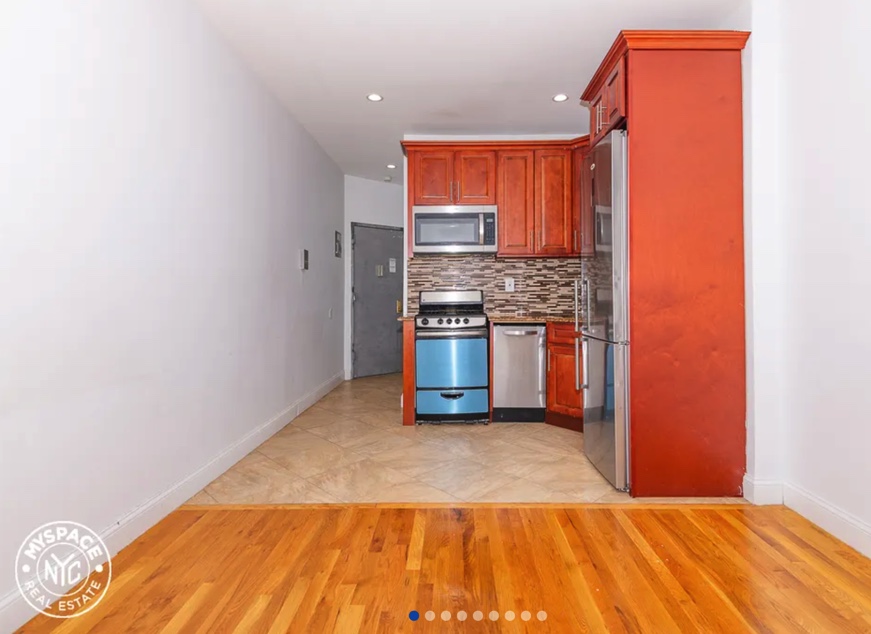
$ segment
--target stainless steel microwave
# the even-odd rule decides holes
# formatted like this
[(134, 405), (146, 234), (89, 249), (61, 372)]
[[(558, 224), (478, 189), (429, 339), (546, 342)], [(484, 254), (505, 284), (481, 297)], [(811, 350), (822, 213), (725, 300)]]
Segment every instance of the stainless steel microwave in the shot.
[(496, 205), (484, 206), (462, 205), (464, 206), (414, 206), (412, 210), (414, 249), (414, 253), (488, 253), (497, 251), (497, 209)]

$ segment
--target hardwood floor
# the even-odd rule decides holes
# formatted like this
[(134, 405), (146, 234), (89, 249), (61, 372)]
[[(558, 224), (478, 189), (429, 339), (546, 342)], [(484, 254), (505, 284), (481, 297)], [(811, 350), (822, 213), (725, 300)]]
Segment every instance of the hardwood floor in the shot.
[[(871, 632), (871, 561), (785, 508), (735, 506), (375, 505), (291, 507), (182, 507), (120, 553), (114, 560), (115, 577), (105, 600), (88, 614), (61, 623), (40, 616), (23, 628), (22, 632), (240, 632), (386, 632), (730, 632)], [(413, 609), (421, 615), (415, 623), (408, 616)], [(466, 621), (457, 621), (460, 610), (467, 613)], [(474, 620), (476, 610), (483, 613), (483, 621)], [(490, 621), (490, 612), (498, 612), (498, 621)]]

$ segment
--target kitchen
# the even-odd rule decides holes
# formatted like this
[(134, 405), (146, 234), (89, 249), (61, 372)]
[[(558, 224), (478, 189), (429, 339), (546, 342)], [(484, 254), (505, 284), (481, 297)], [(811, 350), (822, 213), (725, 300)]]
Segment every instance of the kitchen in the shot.
[(584, 453), (613, 487), (637, 497), (740, 497), (745, 466), (745, 413), (741, 72), (741, 52), (749, 34), (735, 31), (622, 31), (581, 95), (589, 110), (591, 135), (576, 138), (511, 141), (403, 141), (408, 170), (406, 302), (404, 325), (403, 423), (491, 422), (494, 435), (502, 422), (556, 425), (583, 434)]

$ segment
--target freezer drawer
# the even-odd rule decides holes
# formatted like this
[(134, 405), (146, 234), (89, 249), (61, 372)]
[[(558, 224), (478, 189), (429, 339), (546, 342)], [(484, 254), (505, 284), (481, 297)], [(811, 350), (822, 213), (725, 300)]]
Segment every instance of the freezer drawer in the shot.
[(489, 391), (485, 389), (474, 389), (468, 390), (456, 389), (448, 390), (417, 390), (416, 407), (417, 415), (479, 415), (486, 416), (489, 412)]
[(486, 388), (489, 384), (488, 357), (488, 340), (484, 338), (437, 338), (416, 340), (416, 382), (417, 388), (443, 389), (448, 388)]

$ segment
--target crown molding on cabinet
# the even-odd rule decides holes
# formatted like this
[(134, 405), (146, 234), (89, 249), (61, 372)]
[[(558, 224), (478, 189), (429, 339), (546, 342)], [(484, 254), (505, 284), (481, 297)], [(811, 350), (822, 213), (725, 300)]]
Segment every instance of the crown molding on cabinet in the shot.
[(582, 102), (591, 100), (603, 86), (608, 74), (620, 57), (630, 50), (743, 50), (751, 32), (740, 31), (663, 30), (622, 30), (618, 36), (580, 98)]

